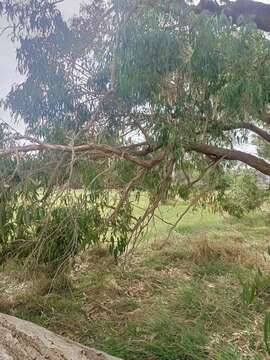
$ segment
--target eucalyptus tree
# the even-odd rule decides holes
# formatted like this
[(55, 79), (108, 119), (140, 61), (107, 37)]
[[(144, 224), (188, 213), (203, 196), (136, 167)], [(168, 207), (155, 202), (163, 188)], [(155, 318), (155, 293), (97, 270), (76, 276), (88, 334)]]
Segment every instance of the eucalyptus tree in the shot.
[[(256, 27), (256, 21), (243, 16), (239, 27), (239, 16), (235, 17), (224, 9), (209, 8), (209, 2), (191, 6), (179, 1), (99, 0), (82, 5), (80, 14), (66, 24), (57, 7), (58, 1), (32, 0), (21, 2), (6, 0), (0, 2), (0, 11), (10, 22), (12, 39), (18, 43), (17, 53), (18, 69), (25, 78), (23, 82), (14, 86), (3, 103), (15, 118), (22, 118), (26, 125), (26, 134), (20, 135), (2, 136), (3, 149), (0, 153), (3, 159), (10, 155), (14, 164), (12, 170), (21, 180), (10, 186), (6, 172), (7, 167), (3, 166), (3, 187), (9, 190), (10, 201), (14, 201), (14, 196), (26, 196), (36, 214), (23, 222), (23, 230), (30, 236), (34, 223), (35, 233), (32, 249), (40, 254), (39, 245), (56, 233), (62, 246), (61, 259), (74, 252), (78, 244), (95, 243), (101, 239), (108, 243), (115, 256), (124, 251), (131, 240), (135, 241), (150, 221), (164, 194), (170, 192), (186, 198), (191, 195), (191, 206), (202, 199), (218, 200), (225, 188), (220, 176), (230, 161), (240, 161), (269, 176), (270, 164), (261, 158), (232, 148), (235, 141), (244, 141), (250, 130), (266, 142), (270, 141), (268, 113), (270, 89), (270, 43), (265, 33)], [(149, 193), (149, 203), (146, 211), (135, 218), (131, 206), (134, 196), (133, 190), (139, 195), (142, 190)], [(75, 179), (85, 190), (82, 195), (73, 197), (67, 194)], [(55, 208), (56, 186), (65, 189), (61, 210)], [(171, 181), (175, 172), (181, 172), (183, 180), (180, 184)], [(11, 233), (3, 235), (2, 241), (19, 236), (11, 229)], [(51, 244), (53, 248), (42, 258), (48, 262), (56, 248)], [(44, 225), (51, 221), (52, 229), (44, 231)], [(83, 206), (86, 212), (78, 213), (78, 208)], [(68, 218), (72, 220), (69, 227), (64, 219)], [(22, 138), (26, 138), (28, 143), (22, 145)], [(67, 243), (63, 239), (71, 235)], [(8, 131), (3, 126), (3, 135)]]

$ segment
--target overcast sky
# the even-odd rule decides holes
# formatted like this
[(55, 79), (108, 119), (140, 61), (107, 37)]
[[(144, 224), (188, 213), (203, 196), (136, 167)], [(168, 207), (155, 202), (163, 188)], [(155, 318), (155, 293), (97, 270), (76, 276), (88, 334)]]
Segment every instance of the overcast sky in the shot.
[[(5, 33), (4, 35), (0, 36), (0, 99), (4, 98), (7, 94), (11, 88), (13, 84), (20, 82), (20, 76), (16, 69), (16, 58), (15, 45), (11, 41)], [(64, 0), (59, 6), (66, 20), (79, 11), (79, 7), (81, 2), (80, 0)], [(0, 107), (0, 118), (4, 119), (10, 123), (12, 122), (8, 113), (3, 111)], [(21, 123), (19, 124), (13, 124), (18, 130), (23, 131), (23, 124)], [(0, 29), (6, 25), (4, 19), (0, 17)]]

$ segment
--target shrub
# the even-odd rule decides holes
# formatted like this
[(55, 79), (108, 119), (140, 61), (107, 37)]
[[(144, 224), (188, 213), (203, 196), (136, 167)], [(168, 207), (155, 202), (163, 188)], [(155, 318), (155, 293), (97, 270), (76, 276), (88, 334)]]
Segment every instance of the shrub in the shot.
[(251, 211), (252, 211), (260, 207), (263, 203), (265, 199), (266, 195), (266, 190), (261, 188), (258, 183), (256, 176), (252, 172), (244, 171), (241, 175), (231, 178), (231, 184), (227, 184), (227, 189), (221, 194), (219, 198), (219, 202), (221, 209), (225, 211), (231, 215), (239, 218)]

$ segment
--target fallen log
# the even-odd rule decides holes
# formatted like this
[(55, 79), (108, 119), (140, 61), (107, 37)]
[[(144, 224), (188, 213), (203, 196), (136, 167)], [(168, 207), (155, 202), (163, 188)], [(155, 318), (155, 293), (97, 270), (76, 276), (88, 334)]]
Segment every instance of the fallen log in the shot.
[(30, 322), (26, 321), (10, 316), (4, 314), (0, 314), (0, 360), (121, 360), (99, 351), (87, 347), (58, 335)]

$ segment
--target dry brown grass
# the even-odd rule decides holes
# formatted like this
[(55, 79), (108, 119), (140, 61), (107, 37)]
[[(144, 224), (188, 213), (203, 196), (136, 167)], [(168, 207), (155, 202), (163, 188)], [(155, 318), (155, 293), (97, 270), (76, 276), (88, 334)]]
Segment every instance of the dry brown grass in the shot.
[(209, 240), (206, 236), (202, 239), (198, 239), (200, 238), (189, 240), (186, 245), (189, 253), (190, 253), (192, 260), (196, 263), (211, 261), (219, 261), (219, 260), (230, 263), (255, 266), (260, 268), (265, 269), (269, 268), (269, 262), (265, 258), (264, 249), (252, 246), (245, 242), (245, 243), (232, 240), (222, 241)]

